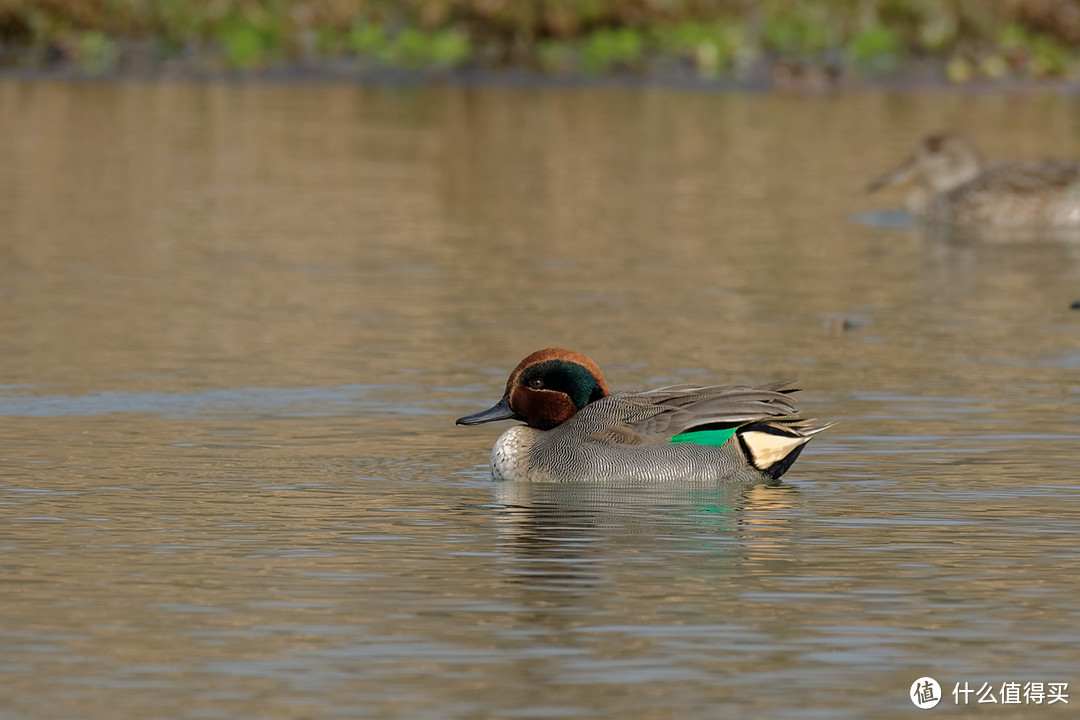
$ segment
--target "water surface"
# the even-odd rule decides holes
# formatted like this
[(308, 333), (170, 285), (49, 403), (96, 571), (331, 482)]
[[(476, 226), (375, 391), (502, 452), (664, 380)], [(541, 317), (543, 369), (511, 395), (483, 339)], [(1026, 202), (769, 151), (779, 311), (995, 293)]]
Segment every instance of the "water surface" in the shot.
[[(1060, 717), (1076, 704), (954, 706), (955, 683), (1080, 682), (1078, 549), (1080, 409), (1080, 248), (1068, 242), (977, 243), (925, 236), (901, 223), (859, 221), (900, 205), (899, 196), (864, 196), (863, 183), (899, 160), (922, 131), (963, 128), (992, 156), (1079, 155), (1075, 100), (1056, 94), (766, 95), (639, 90), (53, 83), (0, 84), (0, 565), (0, 704), (5, 718), (909, 717), (909, 684), (923, 674), (938, 678), (953, 716)], [(814, 441), (778, 488), (524, 486), (490, 483), (485, 458), (501, 427), (455, 428), (453, 418), (491, 405), (520, 357), (549, 344), (572, 347), (597, 359), (617, 389), (681, 382), (761, 382), (798, 376), (809, 413), (842, 422)]]

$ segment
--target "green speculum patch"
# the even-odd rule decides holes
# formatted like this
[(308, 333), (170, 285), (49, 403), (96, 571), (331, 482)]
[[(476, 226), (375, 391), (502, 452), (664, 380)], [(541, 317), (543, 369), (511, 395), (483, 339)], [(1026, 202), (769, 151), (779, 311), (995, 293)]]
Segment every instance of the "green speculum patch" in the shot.
[(670, 441), (672, 444), (683, 443), (689, 443), (719, 447), (734, 435), (736, 428), (732, 427), (730, 428), (705, 430), (685, 432), (674, 436)]

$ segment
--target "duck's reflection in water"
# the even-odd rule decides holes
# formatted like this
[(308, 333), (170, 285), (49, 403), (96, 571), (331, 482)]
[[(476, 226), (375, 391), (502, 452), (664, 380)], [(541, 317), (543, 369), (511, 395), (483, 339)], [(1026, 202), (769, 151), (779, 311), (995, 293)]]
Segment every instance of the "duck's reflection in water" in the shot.
[(664, 568), (691, 555), (712, 566), (742, 564), (759, 556), (780, 554), (786, 534), (774, 532), (786, 526), (797, 490), (784, 484), (745, 486), (703, 486), (698, 484), (654, 486), (615, 486), (603, 484), (493, 482), (492, 496), (497, 508), (494, 519), (503, 538), (506, 564), (501, 570), (508, 582), (547, 592), (587, 595), (618, 580), (647, 580), (654, 568)]

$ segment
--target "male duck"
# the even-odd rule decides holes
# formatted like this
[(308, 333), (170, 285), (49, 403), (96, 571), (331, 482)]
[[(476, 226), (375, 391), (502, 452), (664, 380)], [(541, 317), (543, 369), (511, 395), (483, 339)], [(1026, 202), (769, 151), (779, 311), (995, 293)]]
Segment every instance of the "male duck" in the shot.
[(1013, 162), (985, 163), (977, 149), (963, 137), (950, 133), (937, 133), (924, 138), (902, 165), (870, 182), (866, 188), (871, 192), (885, 187), (915, 183), (904, 202), (910, 214), (922, 221), (963, 225), (1007, 227), (1080, 227), (1080, 163), (1053, 159)]
[(789, 394), (796, 390), (786, 381), (758, 387), (677, 385), (647, 391), (610, 393), (599, 367), (584, 354), (551, 347), (528, 355), (510, 374), (502, 399), (491, 409), (457, 419), (457, 424), (472, 425), (503, 419), (523, 420), (527, 425), (511, 427), (500, 436), (491, 452), (491, 471), (495, 480), (545, 481), (659, 481), (752, 482), (779, 478), (799, 455), (807, 441), (831, 424), (801, 418)]

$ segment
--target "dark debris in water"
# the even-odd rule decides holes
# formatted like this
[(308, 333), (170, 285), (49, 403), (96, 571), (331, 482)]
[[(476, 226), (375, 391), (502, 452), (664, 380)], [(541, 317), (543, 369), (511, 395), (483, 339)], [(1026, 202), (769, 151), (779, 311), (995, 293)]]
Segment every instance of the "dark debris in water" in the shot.
[(858, 316), (839, 314), (827, 316), (824, 321), (824, 327), (827, 333), (831, 335), (841, 335), (845, 333), (858, 330), (866, 326), (870, 322), (870, 318), (863, 316)]

